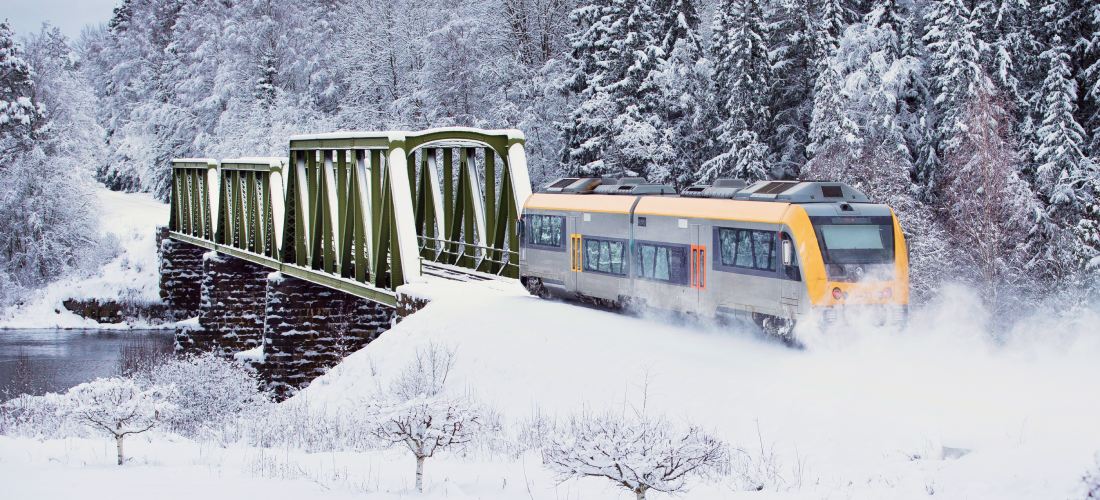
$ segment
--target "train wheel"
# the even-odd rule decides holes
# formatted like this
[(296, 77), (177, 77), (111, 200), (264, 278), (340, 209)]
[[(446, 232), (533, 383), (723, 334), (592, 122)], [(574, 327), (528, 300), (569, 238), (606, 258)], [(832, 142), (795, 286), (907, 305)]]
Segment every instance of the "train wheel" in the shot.
[(803, 346), (794, 335), (794, 321), (769, 315), (753, 313), (753, 318), (755, 322), (766, 336), (777, 339), (786, 345), (798, 348), (802, 348)]
[(543, 299), (550, 299), (551, 295), (548, 289), (544, 286), (542, 281), (540, 278), (526, 277), (522, 277), (521, 281), (529, 293)]

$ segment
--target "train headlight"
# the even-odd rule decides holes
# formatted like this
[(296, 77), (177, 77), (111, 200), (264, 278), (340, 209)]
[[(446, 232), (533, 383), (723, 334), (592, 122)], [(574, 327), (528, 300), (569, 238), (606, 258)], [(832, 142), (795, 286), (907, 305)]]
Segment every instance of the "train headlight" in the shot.
[(835, 300), (839, 300), (843, 297), (843, 293), (840, 288), (837, 287), (832, 290), (832, 295)]
[(892, 292), (891, 288), (887, 287), (883, 289), (882, 293), (882, 297), (886, 299), (887, 299), (891, 298), (892, 294)]

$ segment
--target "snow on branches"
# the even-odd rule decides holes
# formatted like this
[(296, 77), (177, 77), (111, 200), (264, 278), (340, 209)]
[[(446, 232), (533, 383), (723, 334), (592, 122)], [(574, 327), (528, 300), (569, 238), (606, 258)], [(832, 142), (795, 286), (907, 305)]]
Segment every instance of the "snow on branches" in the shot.
[(142, 433), (150, 430), (167, 416), (177, 406), (168, 400), (176, 390), (172, 387), (156, 386), (142, 389), (130, 378), (99, 378), (92, 382), (81, 384), (70, 389), (67, 394), (72, 402), (71, 414), (91, 427), (104, 430), (115, 438), (117, 447), (118, 465), (122, 465), (124, 460), (123, 449), (123, 440), (127, 435)]
[(438, 344), (431, 344), (417, 351), (415, 359), (392, 381), (390, 387), (377, 398), (366, 402), (363, 408), (363, 417), (376, 437), (391, 445), (405, 445), (416, 457), (415, 489), (423, 492), (423, 468), (425, 459), (433, 456), (437, 451), (451, 449), (469, 443), (480, 431), (484, 418), (479, 404), (468, 395), (447, 395), (442, 392), (444, 383), (455, 361), (455, 350)]
[(727, 449), (722, 441), (694, 425), (676, 425), (662, 416), (647, 415), (644, 410), (593, 412), (587, 409), (570, 417), (564, 427), (553, 438), (543, 454), (544, 463), (563, 481), (573, 478), (588, 477), (604, 477), (635, 493), (638, 499), (643, 499), (649, 489), (669, 493), (682, 492), (688, 490), (688, 482), (692, 477), (709, 475), (728, 462)]
[(170, 401), (178, 406), (166, 420), (169, 429), (189, 437), (195, 437), (214, 430), (220, 425), (232, 423), (237, 417), (247, 416), (260, 409), (270, 401), (270, 394), (260, 389), (260, 382), (256, 374), (240, 364), (212, 353), (173, 359), (155, 368), (149, 373), (147, 386), (171, 386), (177, 389), (171, 393)]

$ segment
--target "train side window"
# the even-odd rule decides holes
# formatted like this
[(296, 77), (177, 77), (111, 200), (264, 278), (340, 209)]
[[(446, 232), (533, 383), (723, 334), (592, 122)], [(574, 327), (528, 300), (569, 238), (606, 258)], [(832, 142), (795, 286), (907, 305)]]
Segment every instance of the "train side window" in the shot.
[(775, 252), (774, 233), (769, 231), (753, 231), (755, 262), (756, 269), (775, 271)]
[(610, 268), (612, 273), (617, 274), (625, 274), (623, 254), (625, 246), (622, 242), (609, 242), (610, 262)]
[(643, 278), (680, 284), (685, 283), (685, 252), (683, 248), (646, 244), (639, 244), (639, 257), (640, 263), (638, 275)]
[(719, 235), (720, 256), (722, 265), (727, 266), (731, 266), (735, 265), (736, 251), (736, 246), (737, 230), (726, 228), (719, 228)]
[(527, 243), (531, 244), (555, 247), (561, 247), (563, 243), (563, 235), (564, 217), (559, 216), (539, 215), (530, 215), (530, 223), (531, 227), (528, 233)]
[(737, 267), (770, 271), (776, 271), (777, 260), (775, 232), (769, 231), (727, 228), (718, 228), (718, 241), (721, 266)]
[(738, 230), (738, 240), (735, 265), (740, 267), (753, 268), (752, 231), (750, 230)]
[(623, 261), (624, 242), (595, 239), (584, 237), (585, 258), (584, 265), (585, 270), (621, 275), (625, 273)]

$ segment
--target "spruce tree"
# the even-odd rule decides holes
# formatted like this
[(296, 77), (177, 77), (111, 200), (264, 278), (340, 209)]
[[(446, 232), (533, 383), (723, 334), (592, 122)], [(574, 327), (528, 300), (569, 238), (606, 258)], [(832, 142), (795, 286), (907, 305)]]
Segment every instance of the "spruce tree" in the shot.
[(1100, 162), (1100, 2), (1091, 2), (1087, 8), (1082, 14), (1082, 37), (1083, 43), (1079, 44), (1081, 48), (1081, 73), (1083, 81), (1081, 115), (1089, 128), (1091, 138), (1090, 143), (1091, 155), (1095, 162)]
[(1038, 165), (1036, 182), (1039, 193), (1046, 197), (1052, 207), (1079, 213), (1081, 202), (1090, 197), (1088, 193), (1079, 193), (1079, 189), (1095, 181), (1090, 162), (1084, 152), (1086, 135), (1084, 129), (1076, 120), (1077, 85), (1070, 70), (1070, 58), (1065, 45), (1061, 43), (1061, 38), (1055, 35), (1052, 47), (1042, 55), (1049, 61), (1049, 71), (1043, 85), (1043, 114), (1042, 124), (1038, 130), (1039, 146), (1035, 159)]
[(647, 106), (647, 94), (658, 91), (650, 77), (663, 53), (660, 40), (656, 39), (658, 21), (648, 1), (598, 0), (573, 11), (573, 20), (580, 30), (569, 36), (573, 49), (571, 56), (571, 75), (564, 88), (577, 97), (577, 103), (563, 129), (565, 148), (562, 163), (566, 171), (572, 174), (593, 176), (618, 174), (645, 176), (654, 163), (649, 150), (663, 127)]
[[(972, 17), (971, 11), (964, 0), (933, 0), (925, 17), (927, 23), (926, 32), (923, 38), (929, 55), (929, 64), (933, 77), (931, 88), (933, 99), (933, 109), (924, 119), (932, 119), (934, 123), (924, 123), (935, 128), (934, 140), (937, 157), (942, 158), (953, 153), (964, 136), (966, 129), (962, 114), (980, 86), (988, 79), (982, 68), (980, 51), (981, 43), (977, 36), (979, 25)], [(917, 176), (925, 188), (934, 196), (942, 173), (928, 168), (940, 168), (937, 164), (929, 162), (933, 157), (928, 156), (925, 162), (919, 165)]]
[(760, 0), (722, 0), (716, 9), (713, 26), (712, 55), (715, 66), (714, 78), (716, 107), (720, 123), (717, 132), (721, 154), (704, 164), (702, 178), (734, 177), (752, 181), (767, 178), (769, 149), (761, 134), (769, 130), (771, 115), (767, 100), (773, 75), (766, 39), (767, 34), (763, 6)]
[(654, 11), (658, 18), (658, 36), (663, 54), (660, 58), (656, 69), (651, 75), (651, 80), (658, 88), (658, 92), (647, 93), (648, 107), (654, 114), (657, 122), (663, 124), (664, 132), (660, 134), (658, 147), (667, 152), (667, 158), (650, 173), (650, 181), (670, 183), (680, 188), (697, 180), (698, 166), (715, 154), (714, 142), (710, 135), (713, 125), (707, 98), (710, 73), (699, 64), (704, 58), (702, 41), (698, 32), (700, 20), (693, 0), (655, 0)]
[(33, 134), (43, 113), (41, 107), (32, 100), (34, 96), (34, 85), (32, 69), (25, 59), (23, 48), (14, 38), (14, 34), (6, 21), (0, 24), (0, 152), (20, 146), (25, 141), (33, 138)]

